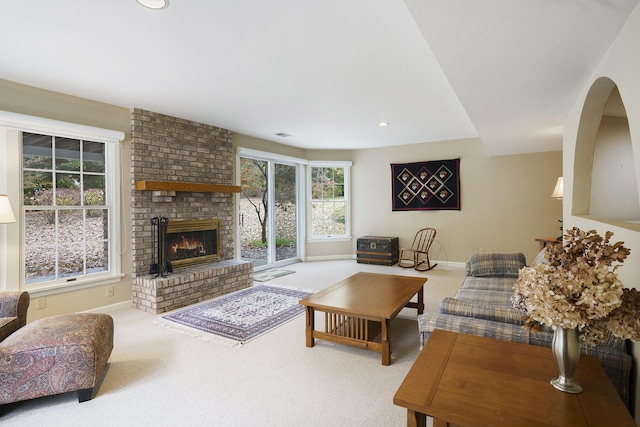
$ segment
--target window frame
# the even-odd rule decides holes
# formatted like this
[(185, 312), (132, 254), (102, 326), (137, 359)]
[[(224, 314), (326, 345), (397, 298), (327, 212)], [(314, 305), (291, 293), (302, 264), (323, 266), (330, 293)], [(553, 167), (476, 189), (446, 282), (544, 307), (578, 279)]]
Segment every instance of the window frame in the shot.
[[(4, 152), (6, 161), (4, 171), (6, 186), (0, 189), (8, 194), (18, 222), (7, 225), (4, 235), (0, 234), (0, 241), (4, 241), (6, 250), (0, 253), (0, 264), (9, 265), (19, 265), (20, 269), (4, 269), (0, 273), (0, 289), (29, 291), (32, 297), (36, 297), (117, 282), (124, 276), (121, 271), (120, 230), (121, 208), (120, 145), (124, 138), (124, 132), (30, 116), (0, 110), (0, 152)], [(23, 183), (22, 178), (22, 132), (70, 138), (85, 141), (104, 143), (105, 157), (105, 192), (106, 206), (109, 212), (108, 224), (109, 230), (109, 269), (105, 271), (51, 281), (36, 282), (29, 284), (25, 284), (25, 239), (24, 210), (34, 207), (22, 204)]]
[[(307, 167), (306, 179), (307, 189), (307, 218), (306, 225), (308, 241), (347, 240), (351, 239), (350, 190), (350, 170), (352, 166), (352, 161), (309, 161)], [(344, 169), (344, 192), (345, 214), (345, 230), (344, 234), (313, 234), (313, 212), (312, 205), (313, 201), (312, 194), (312, 168), (340, 168)]]

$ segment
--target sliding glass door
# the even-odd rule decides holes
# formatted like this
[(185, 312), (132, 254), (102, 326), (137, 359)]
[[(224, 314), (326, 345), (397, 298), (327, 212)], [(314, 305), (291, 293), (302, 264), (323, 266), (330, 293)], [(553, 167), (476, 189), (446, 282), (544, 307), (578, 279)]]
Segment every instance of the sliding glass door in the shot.
[(275, 190), (274, 194), (275, 220), (275, 261), (282, 261), (297, 257), (298, 253), (297, 249), (298, 245), (297, 238), (298, 231), (297, 212), (296, 176), (297, 166), (274, 163)]
[(239, 159), (240, 171), (240, 179), (242, 190), (239, 207), (241, 259), (253, 262), (254, 268), (260, 269), (272, 266), (278, 263), (287, 263), (299, 258), (299, 231), (298, 174), (299, 166), (294, 163), (289, 164), (258, 156), (241, 154)]
[(253, 261), (255, 267), (267, 264), (269, 260), (269, 241), (268, 236), (269, 232), (268, 221), (269, 206), (268, 199), (268, 185), (269, 165), (268, 161), (250, 158), (240, 158), (240, 164), (242, 193), (240, 199), (240, 227), (241, 259)]

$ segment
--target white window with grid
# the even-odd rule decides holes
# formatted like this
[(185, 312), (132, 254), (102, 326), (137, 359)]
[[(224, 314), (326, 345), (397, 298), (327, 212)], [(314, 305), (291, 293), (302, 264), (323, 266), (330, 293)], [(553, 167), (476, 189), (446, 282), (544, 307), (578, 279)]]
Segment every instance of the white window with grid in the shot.
[(350, 238), (350, 207), (349, 198), (351, 162), (320, 162), (314, 161), (309, 163), (308, 172), (308, 192), (309, 208), (308, 233), (309, 239), (327, 239)]
[[(0, 112), (0, 127), (4, 128), (2, 143), (5, 153), (19, 166), (6, 168), (5, 175), (12, 182), (7, 185), (15, 212), (19, 212), (20, 288), (35, 293), (70, 287), (84, 287), (116, 281), (121, 277), (119, 241), (120, 205), (119, 143), (125, 136), (120, 132), (8, 113)], [(7, 252), (4, 259), (15, 258), (15, 254)]]

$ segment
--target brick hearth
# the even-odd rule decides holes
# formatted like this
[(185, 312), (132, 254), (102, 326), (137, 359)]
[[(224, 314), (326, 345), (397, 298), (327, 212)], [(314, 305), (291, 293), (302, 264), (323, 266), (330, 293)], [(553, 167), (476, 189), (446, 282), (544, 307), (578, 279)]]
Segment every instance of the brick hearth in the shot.
[(216, 263), (189, 267), (180, 269), (166, 277), (142, 276), (134, 279), (133, 294), (133, 299), (137, 308), (155, 314), (162, 313), (242, 289), (252, 282), (253, 269), (250, 262), (229, 260)]

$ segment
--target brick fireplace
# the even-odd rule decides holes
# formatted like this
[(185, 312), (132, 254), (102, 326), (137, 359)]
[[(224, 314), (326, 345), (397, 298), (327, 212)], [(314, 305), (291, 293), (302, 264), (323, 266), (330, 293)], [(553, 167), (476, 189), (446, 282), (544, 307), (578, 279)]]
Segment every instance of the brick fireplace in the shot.
[[(251, 263), (235, 260), (234, 217), (233, 154), (231, 132), (225, 129), (134, 108), (131, 113), (132, 156), (131, 161), (132, 189), (131, 204), (132, 219), (131, 242), (133, 260), (133, 305), (142, 310), (155, 314), (165, 312), (251, 286), (253, 272)], [(202, 260), (184, 262), (180, 259), (171, 260), (174, 270), (165, 277), (150, 274), (154, 253), (153, 227), (151, 220), (154, 216), (167, 218), (169, 225), (195, 224), (197, 228), (204, 221), (215, 221), (216, 255)], [(210, 249), (198, 250), (201, 256)]]

